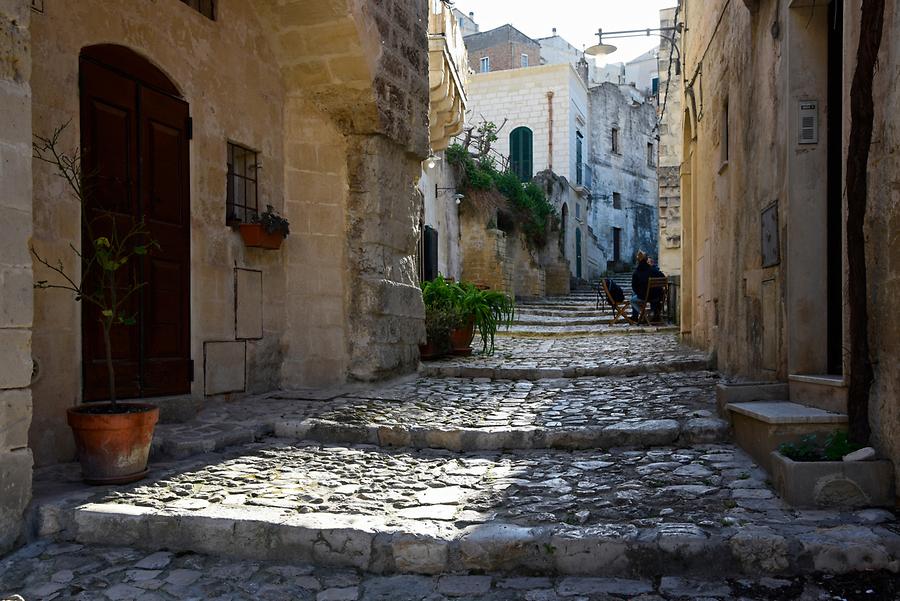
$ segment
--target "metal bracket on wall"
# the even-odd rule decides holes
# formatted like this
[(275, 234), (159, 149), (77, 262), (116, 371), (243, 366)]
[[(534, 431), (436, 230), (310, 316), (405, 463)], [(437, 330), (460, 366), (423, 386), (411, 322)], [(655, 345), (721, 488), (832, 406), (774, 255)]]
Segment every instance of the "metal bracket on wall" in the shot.
[(44, 0), (31, 0), (31, 8), (34, 12), (42, 14), (44, 13)]

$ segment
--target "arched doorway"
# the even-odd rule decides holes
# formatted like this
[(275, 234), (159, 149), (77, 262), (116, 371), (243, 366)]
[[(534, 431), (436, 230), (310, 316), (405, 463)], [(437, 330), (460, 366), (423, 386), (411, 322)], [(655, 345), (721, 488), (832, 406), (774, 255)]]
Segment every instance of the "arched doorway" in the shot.
[[(192, 374), (190, 351), (190, 266), (189, 109), (177, 88), (162, 71), (130, 49), (114, 45), (100, 45), (83, 48), (79, 61), (82, 169), (89, 194), (85, 206), (85, 223), (95, 223), (94, 235), (129, 232), (135, 220), (144, 219), (149, 235), (160, 246), (132, 263), (129, 276), (146, 283), (133, 298), (130, 310), (136, 318), (135, 326), (115, 325), (112, 334), (117, 396), (124, 398), (163, 396), (189, 393)], [(87, 401), (109, 399), (103, 336), (96, 307), (82, 303), (83, 398)], [(86, 232), (83, 228), (83, 244), (89, 244)]]

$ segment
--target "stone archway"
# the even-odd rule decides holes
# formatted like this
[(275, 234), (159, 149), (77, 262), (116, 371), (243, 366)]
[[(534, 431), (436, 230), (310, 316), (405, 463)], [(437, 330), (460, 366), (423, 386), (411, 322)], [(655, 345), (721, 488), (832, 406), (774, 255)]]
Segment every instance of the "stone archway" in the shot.
[(418, 342), (424, 337), (424, 317), (415, 259), (422, 199), (416, 187), (421, 161), (427, 154), (429, 98), (428, 76), (427, 5), (422, 2), (359, 0), (294, 0), (276, 4), (261, 0), (254, 3), (272, 42), (285, 85), (285, 210), (292, 222), (307, 223), (307, 230), (298, 232), (301, 243), (290, 245), (286, 259), (288, 310), (282, 378), (285, 387), (334, 384), (347, 379), (371, 380), (414, 370), (418, 360)]

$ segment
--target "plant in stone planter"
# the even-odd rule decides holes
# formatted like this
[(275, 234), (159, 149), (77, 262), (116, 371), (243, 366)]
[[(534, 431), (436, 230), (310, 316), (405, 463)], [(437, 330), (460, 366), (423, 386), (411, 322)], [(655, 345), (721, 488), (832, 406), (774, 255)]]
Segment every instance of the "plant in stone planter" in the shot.
[(80, 263), (80, 271), (66, 268), (61, 259), (49, 260), (32, 247), (31, 251), (36, 260), (55, 275), (55, 281), (39, 280), (34, 284), (35, 288), (45, 290), (59, 289), (72, 293), (75, 301), (93, 305), (102, 332), (108, 378), (109, 402), (83, 404), (68, 410), (68, 423), (72, 429), (85, 480), (91, 483), (105, 484), (130, 482), (142, 478), (147, 472), (147, 461), (153, 432), (160, 410), (154, 405), (134, 403), (121, 403), (117, 401), (112, 335), (115, 328), (133, 326), (136, 322), (133, 309), (136, 295), (147, 283), (138, 281), (136, 259), (160, 248), (151, 238), (143, 220), (136, 220), (106, 211), (87, 211), (88, 192), (85, 185), (79, 153), (68, 154), (60, 150), (60, 137), (66, 125), (57, 128), (48, 139), (36, 135), (33, 147), (35, 159), (51, 165), (66, 183), (75, 198), (80, 202), (83, 230), (83, 243), (80, 250), (70, 243), (70, 248)]
[(862, 448), (849, 441), (846, 431), (834, 431), (821, 444), (815, 434), (809, 435), (796, 442), (782, 444), (779, 449), (771, 454), (772, 478), (779, 495), (791, 505), (805, 507), (836, 507), (892, 506), (894, 502), (893, 469), (890, 461), (876, 459), (874, 448)]
[(272, 205), (267, 205), (266, 211), (253, 217), (250, 223), (240, 224), (240, 232), (246, 246), (273, 250), (277, 250), (290, 232), (289, 221), (274, 211)]

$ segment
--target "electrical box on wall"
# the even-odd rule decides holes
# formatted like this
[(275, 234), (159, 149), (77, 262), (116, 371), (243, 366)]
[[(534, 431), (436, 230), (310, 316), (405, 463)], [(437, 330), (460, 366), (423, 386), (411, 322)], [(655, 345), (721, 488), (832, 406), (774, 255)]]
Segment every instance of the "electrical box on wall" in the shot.
[(799, 129), (799, 144), (818, 144), (819, 134), (818, 101), (814, 100), (803, 100), (799, 102), (799, 119), (798, 123)]

